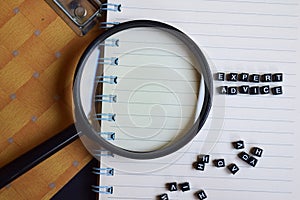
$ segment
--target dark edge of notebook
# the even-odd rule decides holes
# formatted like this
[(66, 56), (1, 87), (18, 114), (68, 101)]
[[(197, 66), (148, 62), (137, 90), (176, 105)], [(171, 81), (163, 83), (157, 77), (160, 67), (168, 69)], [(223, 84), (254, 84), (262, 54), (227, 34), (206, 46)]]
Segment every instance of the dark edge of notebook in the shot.
[(82, 200), (82, 199), (89, 200), (96, 200), (98, 197), (98, 193), (92, 191), (91, 186), (92, 185), (97, 185), (98, 183), (98, 176), (100, 175), (92, 174), (93, 168), (94, 167), (99, 165), (97, 159), (94, 158), (76, 175), (61, 189), (50, 199), (53, 200), (59, 200), (63, 199)]

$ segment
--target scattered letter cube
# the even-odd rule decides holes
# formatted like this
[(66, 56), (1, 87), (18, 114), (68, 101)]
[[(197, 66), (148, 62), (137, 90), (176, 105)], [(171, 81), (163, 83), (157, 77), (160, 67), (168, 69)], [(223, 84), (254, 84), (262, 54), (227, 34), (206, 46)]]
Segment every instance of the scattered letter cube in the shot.
[(201, 200), (208, 198), (207, 197), (206, 193), (203, 191), (205, 190), (201, 190), (196, 193), (197, 197)]
[(213, 161), (214, 165), (219, 168), (220, 167), (225, 167), (225, 160), (223, 159), (217, 159)]
[(183, 192), (188, 191), (190, 190), (190, 186), (188, 182), (184, 182), (184, 183), (179, 184), (181, 189)]
[(176, 182), (172, 182), (167, 184), (168, 186), (169, 191), (173, 192), (171, 191), (177, 191), (178, 190), (177, 185), (177, 183)]
[(239, 158), (247, 163), (248, 163), (248, 161), (250, 157), (250, 155), (243, 151), (244, 152), (239, 153), (238, 156)]
[(197, 161), (199, 162), (195, 162), (195, 169), (202, 171), (204, 171), (205, 167), (205, 163), (202, 161)]
[(209, 157), (211, 156), (207, 155), (200, 155), (200, 161), (204, 162), (205, 163), (209, 163)]
[(257, 159), (251, 156), (248, 160), (248, 162), (247, 163), (253, 167), (255, 167), (258, 161)]
[(227, 167), (229, 170), (233, 175), (237, 172), (239, 171), (239, 167), (235, 164), (233, 163), (227, 166)]
[(159, 199), (162, 200), (169, 200), (168, 196), (165, 192), (164, 194), (159, 195)]
[(238, 141), (232, 142), (233, 147), (236, 149), (244, 149), (245, 148), (244, 141), (240, 140)]
[(256, 147), (252, 147), (254, 148), (251, 148), (250, 152), (254, 155), (260, 157), (262, 156), (263, 150), (263, 149)]

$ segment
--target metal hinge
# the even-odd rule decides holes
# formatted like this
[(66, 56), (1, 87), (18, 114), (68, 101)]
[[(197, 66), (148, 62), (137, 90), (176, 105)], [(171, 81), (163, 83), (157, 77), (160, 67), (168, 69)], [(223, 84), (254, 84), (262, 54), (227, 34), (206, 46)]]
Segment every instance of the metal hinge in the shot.
[(80, 36), (83, 36), (97, 24), (98, 24), (100, 19), (102, 15), (102, 11), (106, 9), (102, 9), (103, 4), (98, 0), (45, 0), (56, 12), (73, 30), (76, 33)]

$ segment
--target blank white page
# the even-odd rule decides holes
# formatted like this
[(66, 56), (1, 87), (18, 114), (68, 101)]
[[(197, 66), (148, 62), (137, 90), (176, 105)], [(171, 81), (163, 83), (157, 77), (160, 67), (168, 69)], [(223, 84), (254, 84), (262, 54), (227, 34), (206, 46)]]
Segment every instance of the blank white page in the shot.
[[(210, 62), (212, 73), (223, 72), (228, 73), (233, 72), (240, 73), (245, 72), (250, 74), (283, 73), (283, 82), (257, 83), (227, 82), (214, 81), (215, 92), (212, 110), (207, 121), (202, 129), (193, 141), (182, 149), (168, 156), (152, 160), (134, 160), (123, 158), (118, 156), (101, 158), (101, 167), (109, 166), (115, 169), (114, 176), (101, 176), (101, 185), (113, 186), (113, 194), (100, 194), (100, 199), (156, 199), (159, 194), (167, 193), (170, 199), (197, 199), (195, 193), (200, 190), (204, 190), (210, 200), (228, 199), (237, 200), (247, 200), (260, 199), (269, 200), (296, 199), (300, 196), (298, 187), (299, 183), (299, 143), (300, 135), (296, 132), (299, 127), (299, 104), (297, 100), (298, 94), (300, 54), (299, 30), (300, 24), (299, 16), (300, 12), (299, 5), (300, 1), (292, 0), (187, 0), (183, 1), (177, 0), (167, 1), (158, 0), (148, 1), (129, 0), (109, 2), (122, 4), (122, 13), (109, 12), (107, 21), (114, 22), (121, 22), (136, 19), (151, 19), (161, 21), (175, 26), (191, 37), (205, 53)], [(270, 87), (283, 86), (283, 95), (222, 95), (217, 93), (217, 88), (222, 85), (233, 86), (247, 85), (254, 86), (270, 85)], [(242, 150), (248, 153), (251, 147), (261, 147), (264, 151), (256, 167), (252, 167), (238, 158), (237, 154), (242, 151), (233, 148), (231, 142), (243, 139), (246, 147)], [(211, 160), (223, 158), (226, 164), (235, 163), (241, 168), (234, 176), (225, 168), (216, 168), (211, 161), (206, 166), (204, 171), (195, 170), (192, 165), (200, 154), (209, 154)], [(168, 192), (165, 184), (170, 182), (190, 182), (191, 191)]]

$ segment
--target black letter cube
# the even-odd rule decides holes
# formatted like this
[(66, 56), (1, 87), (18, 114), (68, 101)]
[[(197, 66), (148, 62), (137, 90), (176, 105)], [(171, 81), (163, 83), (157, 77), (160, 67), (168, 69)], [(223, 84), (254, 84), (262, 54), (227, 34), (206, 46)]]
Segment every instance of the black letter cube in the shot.
[(211, 156), (207, 155), (200, 155), (199, 157), (200, 161), (204, 162), (205, 163), (209, 163), (209, 157)]
[(252, 147), (254, 148), (251, 148), (250, 152), (254, 155), (260, 157), (262, 156), (263, 150), (263, 149), (256, 147)]
[(251, 74), (249, 80), (251, 82), (253, 82), (258, 83), (260, 79), (260, 75), (258, 74)]
[(230, 73), (228, 74), (227, 75), (227, 81), (232, 81), (236, 82), (238, 79), (238, 73)]
[(239, 171), (239, 167), (235, 164), (233, 163), (227, 166), (227, 167), (229, 170), (233, 175), (237, 172)]
[(168, 196), (165, 192), (164, 194), (159, 195), (159, 199), (162, 200), (169, 200)]
[(239, 74), (239, 81), (246, 82), (250, 81), (249, 80), (249, 74), (247, 73), (243, 73)]
[(218, 72), (218, 74), (217, 72), (215, 76), (216, 80), (220, 81), (224, 81), (225, 79), (225, 73), (223, 72)]
[(240, 140), (238, 141), (232, 142), (233, 147), (236, 149), (244, 149), (245, 148), (244, 141)]
[(230, 95), (236, 95), (237, 93), (237, 87), (228, 87), (227, 93)]
[(225, 160), (223, 159), (217, 159), (213, 161), (214, 165), (219, 168), (220, 167), (225, 167)]
[(249, 91), (250, 95), (258, 95), (259, 93), (259, 87), (257, 86), (252, 86), (254, 87), (250, 87)]
[(273, 87), (272, 89), (272, 93), (275, 95), (281, 95), (283, 93), (282, 90), (282, 86), (277, 86), (279, 87)]
[(197, 197), (201, 200), (208, 198), (207, 197), (206, 193), (203, 191), (205, 190), (201, 190), (196, 193)]
[(169, 191), (173, 192), (171, 191), (177, 191), (178, 190), (177, 185), (177, 183), (176, 182), (172, 182), (167, 184)]
[(251, 156), (248, 160), (248, 162), (247, 163), (253, 167), (255, 167), (258, 161), (257, 159)]
[(228, 87), (226, 86), (220, 86), (219, 89), (219, 93), (222, 94), (227, 94), (228, 92)]
[(197, 161), (199, 162), (195, 162), (195, 169), (197, 170), (204, 171), (205, 167), (205, 163), (202, 161)]
[(261, 81), (264, 82), (271, 82), (272, 80), (272, 74), (270, 73), (266, 74), (263, 74), (261, 77)]
[(270, 87), (268, 86), (264, 86), (260, 87), (260, 93), (263, 94), (269, 94), (270, 92)]
[(247, 85), (241, 85), (243, 86), (239, 86), (239, 92), (242, 94), (249, 94), (249, 86)]
[(181, 189), (183, 192), (188, 191), (190, 190), (190, 186), (188, 182), (184, 182), (184, 183), (179, 184)]
[(275, 73), (277, 74), (273, 74), (272, 77), (272, 81), (275, 82), (282, 82), (283, 80), (283, 74), (281, 73)]
[(238, 156), (240, 159), (247, 163), (248, 163), (248, 161), (250, 157), (250, 155), (243, 151), (244, 152), (239, 153)]

